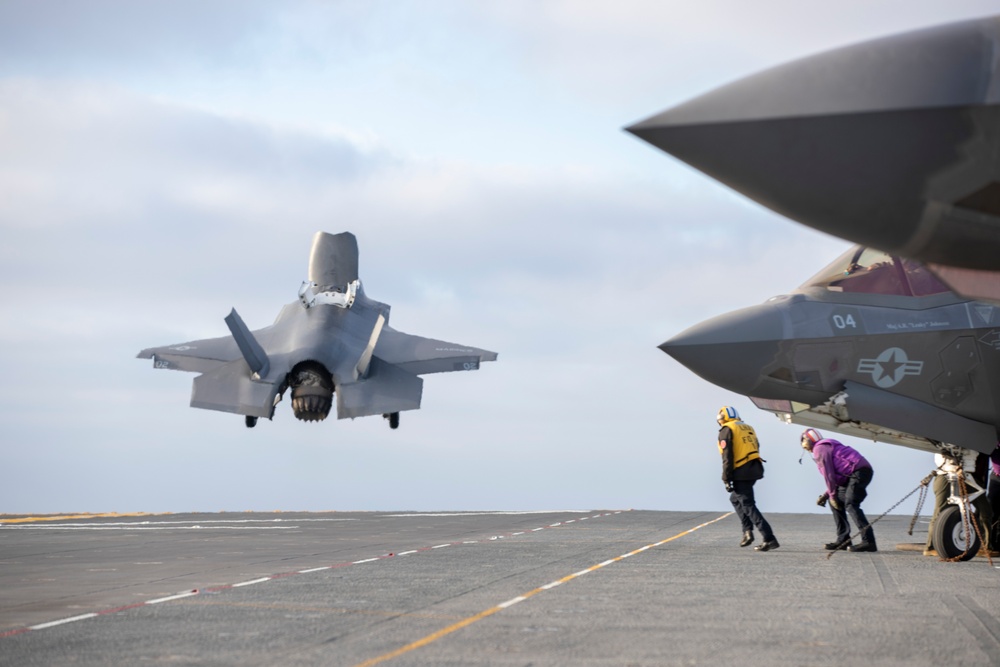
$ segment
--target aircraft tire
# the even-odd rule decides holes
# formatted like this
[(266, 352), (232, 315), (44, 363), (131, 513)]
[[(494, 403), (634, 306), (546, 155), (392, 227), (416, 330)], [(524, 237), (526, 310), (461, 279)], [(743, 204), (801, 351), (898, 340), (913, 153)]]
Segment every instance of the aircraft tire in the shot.
[[(949, 505), (939, 514), (934, 526), (933, 545), (938, 554), (944, 558), (954, 558), (962, 555), (961, 560), (969, 560), (977, 554), (980, 546), (978, 536), (975, 532), (974, 526), (970, 526), (972, 543), (971, 547), (966, 551), (966, 538), (960, 508), (956, 505)], [(976, 521), (974, 514), (970, 517), (970, 521)]]

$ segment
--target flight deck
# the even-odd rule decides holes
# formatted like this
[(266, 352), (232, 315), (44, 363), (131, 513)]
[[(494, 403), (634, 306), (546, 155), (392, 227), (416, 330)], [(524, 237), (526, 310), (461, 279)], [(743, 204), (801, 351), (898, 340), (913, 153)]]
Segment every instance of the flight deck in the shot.
[(879, 553), (824, 552), (821, 546), (833, 537), (833, 519), (823, 514), (767, 514), (782, 547), (767, 554), (739, 548), (740, 526), (730, 512), (670, 512), (603, 509), (541, 512), (302, 512), (24, 517), (0, 516), (0, 665), (210, 664), (215, 665), (841, 665), (851, 662), (880, 665), (1000, 665), (1000, 571), (983, 557), (953, 564), (894, 548), (897, 543), (922, 543), (927, 532), (906, 535), (910, 517), (888, 516), (876, 525)]

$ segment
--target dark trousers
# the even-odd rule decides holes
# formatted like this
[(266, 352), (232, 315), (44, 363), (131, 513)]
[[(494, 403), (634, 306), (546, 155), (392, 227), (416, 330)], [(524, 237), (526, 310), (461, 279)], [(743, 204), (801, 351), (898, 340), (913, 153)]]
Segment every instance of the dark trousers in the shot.
[(869, 468), (859, 468), (850, 475), (846, 485), (837, 487), (837, 498), (841, 509), (834, 509), (831, 503), (831, 511), (834, 517), (838, 543), (846, 541), (850, 536), (850, 527), (848, 523), (848, 513), (856, 526), (861, 532), (861, 541), (875, 546), (874, 533), (860, 505), (867, 496), (867, 487), (873, 478), (873, 470)]
[(738, 481), (733, 481), (733, 490), (730, 495), (730, 500), (739, 519), (744, 532), (752, 531), (753, 526), (757, 527), (764, 541), (774, 540), (774, 535), (769, 524), (756, 507), (753, 488), (755, 481)]
[(927, 541), (925, 547), (927, 549), (933, 549), (933, 540), (934, 528), (937, 518), (947, 505), (947, 499), (949, 495), (950, 489), (948, 478), (946, 474), (938, 474), (933, 479), (932, 486), (934, 497), (934, 507), (931, 519), (929, 524)]

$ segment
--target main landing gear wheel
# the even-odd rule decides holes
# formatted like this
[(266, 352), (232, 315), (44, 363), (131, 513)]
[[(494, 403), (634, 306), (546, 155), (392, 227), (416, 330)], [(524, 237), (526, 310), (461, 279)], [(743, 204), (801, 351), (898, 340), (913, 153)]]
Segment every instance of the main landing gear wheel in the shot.
[(245, 424), (247, 428), (254, 428), (258, 421), (258, 417), (254, 416), (246, 415), (245, 418)]
[(383, 418), (387, 419), (389, 421), (389, 425), (391, 429), (397, 429), (399, 425), (399, 412), (395, 412), (391, 413), (383, 414)]
[[(974, 514), (970, 512), (969, 521), (969, 534), (967, 537), (960, 508), (956, 505), (948, 505), (939, 515), (934, 525), (933, 545), (938, 554), (944, 558), (953, 558), (961, 556), (961, 560), (969, 560), (977, 554), (980, 546), (980, 542), (973, 523), (977, 520)], [(967, 542), (971, 539), (971, 545)]]

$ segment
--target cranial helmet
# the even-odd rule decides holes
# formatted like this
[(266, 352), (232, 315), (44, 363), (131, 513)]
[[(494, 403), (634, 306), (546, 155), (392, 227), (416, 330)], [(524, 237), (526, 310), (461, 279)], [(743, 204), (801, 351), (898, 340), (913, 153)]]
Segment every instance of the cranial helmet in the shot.
[(728, 406), (724, 406), (719, 409), (717, 416), (717, 422), (721, 425), (727, 422), (741, 419), (740, 418), (738, 412), (734, 407)]
[(815, 443), (823, 439), (819, 431), (815, 429), (809, 428), (804, 431), (801, 436), (801, 441), (800, 443), (803, 448), (811, 451)]

